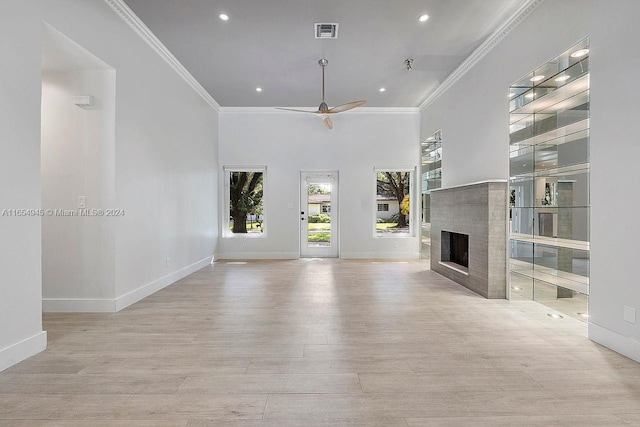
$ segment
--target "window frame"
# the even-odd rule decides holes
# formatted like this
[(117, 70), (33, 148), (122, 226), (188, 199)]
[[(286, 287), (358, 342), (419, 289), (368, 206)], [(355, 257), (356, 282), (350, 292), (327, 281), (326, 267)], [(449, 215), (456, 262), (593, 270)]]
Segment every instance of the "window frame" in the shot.
[[(223, 218), (221, 236), (224, 238), (266, 238), (268, 226), (267, 215), (268, 185), (267, 187), (267, 165), (262, 166), (223, 166), (223, 172), (224, 198), (222, 218)], [(262, 233), (233, 233), (230, 228), (230, 174), (233, 172), (261, 172), (263, 189), (262, 204), (263, 211), (262, 216), (263, 218)]]
[[(417, 166), (403, 167), (379, 167), (375, 166), (373, 169), (373, 217), (373, 236), (376, 238), (398, 238), (402, 239), (415, 237), (415, 225), (416, 209), (415, 204), (416, 196), (415, 192), (417, 187), (415, 184), (417, 173)], [(409, 231), (405, 233), (378, 233), (377, 228), (377, 207), (378, 203), (377, 198), (378, 194), (377, 189), (377, 175), (381, 172), (410, 172), (408, 194), (410, 198), (410, 210), (408, 215), (409, 221)]]

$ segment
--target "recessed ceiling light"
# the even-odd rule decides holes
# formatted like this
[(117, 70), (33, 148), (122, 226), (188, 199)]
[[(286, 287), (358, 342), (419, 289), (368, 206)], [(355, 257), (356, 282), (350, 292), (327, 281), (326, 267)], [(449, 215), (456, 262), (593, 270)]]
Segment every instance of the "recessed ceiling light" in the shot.
[(383, 87), (379, 89), (379, 92), (384, 92), (387, 90)]
[(552, 318), (555, 319), (561, 319), (564, 317), (559, 314), (553, 313), (548, 313), (547, 315)]
[(220, 13), (219, 16), (220, 19), (224, 21), (228, 21), (229, 20), (229, 16), (225, 13)]
[(257, 87), (256, 90), (256, 92), (262, 92), (262, 88), (261, 87)]
[(423, 14), (421, 15), (420, 15), (418, 19), (420, 23), (421, 22), (425, 22), (429, 19), (429, 15), (427, 14)]
[(535, 82), (537, 82), (542, 80), (546, 77), (543, 75), (538, 75), (531, 78), (530, 81)]
[(562, 75), (564, 76), (560, 76), (555, 79), (556, 82), (563, 82), (571, 78), (571, 76), (569, 75)]
[(589, 53), (589, 49), (584, 48), (586, 49), (581, 49), (574, 52), (570, 55), (573, 58), (579, 58), (584, 56), (588, 54)]

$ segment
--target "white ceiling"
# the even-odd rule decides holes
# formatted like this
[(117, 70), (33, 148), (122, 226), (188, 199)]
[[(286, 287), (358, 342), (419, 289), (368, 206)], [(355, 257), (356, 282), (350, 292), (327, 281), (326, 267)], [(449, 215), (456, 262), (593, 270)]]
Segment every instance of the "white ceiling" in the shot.
[[(317, 107), (321, 100), (321, 69), (317, 62), (322, 57), (328, 59), (326, 102), (331, 106), (362, 99), (368, 100), (367, 107), (416, 107), (483, 41), (522, 4), (522, 0), (216, 0), (125, 0), (129, 6), (222, 107)], [(340, 24), (338, 40), (319, 40), (314, 38), (313, 25), (317, 22), (336, 22)], [(403, 63), (406, 58), (414, 58), (413, 69), (408, 72)], [(419, 24), (417, 17), (427, 12), (431, 19)], [(230, 20), (224, 22), (218, 18), (220, 12), (228, 13)], [(260, 94), (255, 91), (258, 86), (264, 90)], [(381, 87), (387, 88), (384, 93), (378, 92)]]

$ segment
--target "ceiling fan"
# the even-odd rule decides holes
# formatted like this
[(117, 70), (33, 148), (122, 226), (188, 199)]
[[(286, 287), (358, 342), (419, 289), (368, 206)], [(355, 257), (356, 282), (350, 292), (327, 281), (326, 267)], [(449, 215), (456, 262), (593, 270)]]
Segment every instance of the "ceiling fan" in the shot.
[(333, 129), (333, 124), (329, 116), (329, 115), (342, 112), (356, 108), (365, 104), (366, 100), (355, 101), (329, 108), (325, 101), (325, 69), (329, 61), (325, 59), (321, 59), (317, 62), (322, 68), (322, 101), (317, 111), (312, 111), (295, 109), (276, 107), (278, 109), (299, 112), (310, 113), (323, 116), (323, 122), (328, 129)]

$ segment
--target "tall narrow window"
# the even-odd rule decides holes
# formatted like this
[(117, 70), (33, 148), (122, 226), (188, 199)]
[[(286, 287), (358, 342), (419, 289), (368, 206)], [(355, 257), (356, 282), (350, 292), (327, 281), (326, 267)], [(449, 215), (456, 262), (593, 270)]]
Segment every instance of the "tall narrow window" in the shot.
[(265, 213), (264, 204), (266, 167), (250, 168), (238, 168), (224, 167), (225, 174), (226, 212), (226, 223), (224, 236), (263, 236), (266, 231)]
[(411, 218), (412, 220), (411, 196), (413, 188), (412, 179), (412, 170), (408, 169), (375, 169), (376, 190), (375, 235), (379, 237), (406, 237), (411, 236), (413, 232)]

